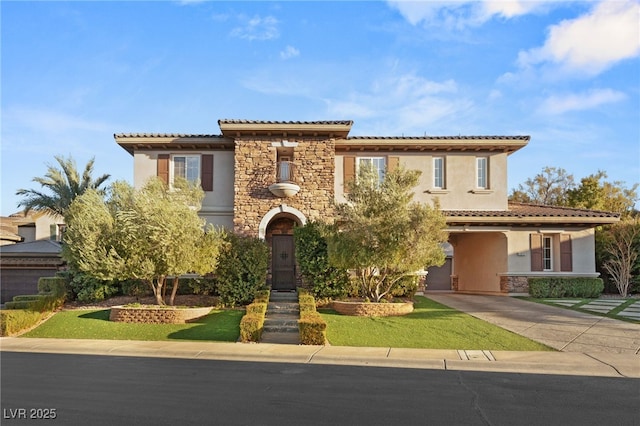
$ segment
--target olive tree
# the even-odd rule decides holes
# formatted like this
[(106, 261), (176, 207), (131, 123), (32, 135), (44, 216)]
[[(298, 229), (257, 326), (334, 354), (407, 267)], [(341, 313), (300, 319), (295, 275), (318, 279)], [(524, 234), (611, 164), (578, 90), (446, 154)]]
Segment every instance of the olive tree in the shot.
[(159, 305), (164, 305), (168, 285), (166, 280), (171, 277), (173, 286), (169, 303), (173, 304), (177, 289), (180, 275), (188, 273), (206, 274), (214, 271), (223, 241), (222, 234), (210, 226), (206, 228), (204, 221), (198, 214), (204, 194), (199, 187), (184, 180), (177, 180), (170, 190), (159, 179), (152, 179), (142, 188), (136, 191), (128, 184), (121, 182), (112, 185), (109, 197), (105, 202), (96, 191), (90, 190), (72, 203), (67, 214), (68, 225), (63, 255), (71, 267), (100, 279), (139, 279), (149, 284)]
[(361, 167), (357, 179), (347, 184), (347, 203), (337, 204), (338, 222), (328, 240), (329, 260), (336, 267), (351, 270), (366, 296), (377, 303), (390, 293), (402, 278), (430, 266), (439, 266), (444, 263), (445, 257), (441, 244), (447, 241), (445, 217), (440, 211), (437, 204), (433, 207), (413, 201), (412, 189), (416, 186), (421, 172), (402, 168), (385, 174), (381, 182), (376, 172), (367, 167)]

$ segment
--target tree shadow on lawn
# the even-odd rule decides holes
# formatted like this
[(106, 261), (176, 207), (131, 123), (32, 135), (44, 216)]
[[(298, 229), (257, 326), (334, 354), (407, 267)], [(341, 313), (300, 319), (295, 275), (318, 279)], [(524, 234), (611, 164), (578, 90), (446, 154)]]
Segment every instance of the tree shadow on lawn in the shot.
[[(151, 324), (135, 323), (140, 327), (171, 327), (180, 329), (168, 333), (166, 337), (172, 340), (227, 341), (236, 342), (239, 336), (240, 330), (239, 326), (241, 318), (244, 314), (244, 310), (229, 310), (214, 310), (209, 314), (184, 324)], [(89, 312), (79, 315), (78, 318), (105, 321), (109, 322), (110, 309)]]
[(227, 310), (213, 311), (209, 314), (185, 324), (186, 327), (182, 329), (169, 334), (167, 338), (179, 340), (194, 340), (223, 341), (236, 342), (240, 333), (240, 320), (244, 314), (244, 310), (236, 310), (229, 309)]
[(101, 310), (88, 312), (84, 314), (79, 315), (78, 318), (87, 319), (91, 319), (109, 321), (110, 313), (110, 309), (105, 309), (107, 310)]

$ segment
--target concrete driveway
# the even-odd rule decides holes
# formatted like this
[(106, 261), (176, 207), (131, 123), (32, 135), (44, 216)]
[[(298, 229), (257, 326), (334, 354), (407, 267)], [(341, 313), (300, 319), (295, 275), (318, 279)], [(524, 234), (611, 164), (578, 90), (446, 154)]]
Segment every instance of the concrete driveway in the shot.
[(563, 352), (640, 354), (640, 325), (556, 307), (520, 300), (516, 298), (503, 296), (473, 295), (441, 293), (427, 293), (425, 296), (444, 305), (467, 313), (473, 316)]

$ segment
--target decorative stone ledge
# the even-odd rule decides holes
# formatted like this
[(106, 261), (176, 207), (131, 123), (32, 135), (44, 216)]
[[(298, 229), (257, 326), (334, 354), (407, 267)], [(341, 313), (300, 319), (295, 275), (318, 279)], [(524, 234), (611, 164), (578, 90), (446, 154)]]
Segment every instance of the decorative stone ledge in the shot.
[(332, 304), (332, 308), (339, 313), (344, 315), (357, 316), (381, 317), (388, 316), (399, 316), (411, 313), (414, 309), (412, 302), (390, 303), (357, 302), (335, 301)]
[(182, 324), (207, 315), (212, 309), (212, 307), (180, 308), (174, 307), (161, 307), (145, 306), (137, 307), (115, 306), (111, 308), (109, 320), (115, 322), (138, 323), (161, 324)]

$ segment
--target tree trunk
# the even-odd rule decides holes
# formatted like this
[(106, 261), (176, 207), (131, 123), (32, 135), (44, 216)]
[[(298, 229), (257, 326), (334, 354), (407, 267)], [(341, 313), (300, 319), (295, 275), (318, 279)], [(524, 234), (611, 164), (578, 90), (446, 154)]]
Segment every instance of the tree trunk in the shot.
[(156, 286), (155, 284), (154, 289), (154, 294), (156, 298), (156, 303), (159, 305), (165, 305), (165, 303), (162, 296), (163, 294), (163, 288), (165, 280), (165, 276), (161, 276), (157, 278)]
[(179, 279), (176, 275), (173, 279), (173, 286), (170, 298), (169, 305), (174, 306), (175, 296), (176, 296), (179, 283)]

